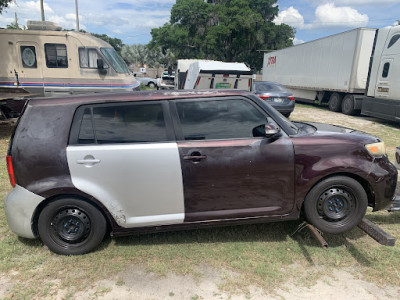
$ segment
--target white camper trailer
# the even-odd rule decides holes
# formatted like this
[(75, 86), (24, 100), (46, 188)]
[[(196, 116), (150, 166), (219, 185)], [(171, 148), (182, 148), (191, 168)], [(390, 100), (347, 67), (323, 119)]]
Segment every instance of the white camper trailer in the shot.
[[(68, 94), (76, 94), (98, 92), (131, 91), (139, 87), (138, 83), (129, 71), (124, 61), (110, 45), (104, 41), (95, 37), (91, 34), (71, 31), (56, 31), (61, 29), (50, 22), (28, 22), (28, 30), (12, 30), (0, 29), (0, 52), (2, 56), (0, 63), (0, 99), (10, 98), (14, 92), (18, 95), (22, 94), (31, 96), (54, 96)], [(30, 30), (33, 29), (45, 29), (43, 30)]]
[[(253, 71), (244, 63), (229, 63), (217, 61), (194, 60), (189, 66), (184, 80), (183, 89), (231, 89), (252, 90), (253, 76)], [(178, 76), (182, 71), (178, 72)], [(178, 88), (177, 84), (174, 88)], [(182, 83), (178, 84), (182, 86)]]

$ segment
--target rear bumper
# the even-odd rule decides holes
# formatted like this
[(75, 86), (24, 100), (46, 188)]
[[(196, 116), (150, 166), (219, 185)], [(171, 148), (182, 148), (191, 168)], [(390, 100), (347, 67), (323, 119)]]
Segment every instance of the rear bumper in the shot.
[(37, 207), (45, 198), (44, 198), (33, 193), (20, 186), (17, 185), (6, 197), (4, 200), (4, 207), (7, 220), (9, 226), (12, 231), (21, 237), (34, 239), (36, 237), (32, 229), (32, 222), (35, 211)]
[(287, 104), (276, 104), (272, 102), (268, 102), (269, 104), (281, 113), (289, 113), (293, 112), (293, 111), (295, 107), (295, 101), (291, 101)]

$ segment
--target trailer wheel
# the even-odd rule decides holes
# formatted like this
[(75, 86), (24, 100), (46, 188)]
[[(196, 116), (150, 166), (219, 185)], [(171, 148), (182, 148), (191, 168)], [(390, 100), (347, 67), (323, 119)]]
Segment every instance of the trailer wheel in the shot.
[(340, 112), (342, 108), (342, 100), (343, 98), (341, 94), (334, 92), (336, 93), (332, 93), (329, 100), (329, 109), (332, 111), (336, 112)]
[(337, 234), (345, 232), (351, 229), (360, 223), (366, 212), (368, 201), (366, 193), (361, 184), (352, 178), (344, 176), (335, 176), (326, 179), (316, 184), (306, 196), (304, 204), (304, 211), (306, 220), (322, 231), (328, 233)]
[(342, 105), (342, 112), (347, 115), (355, 115), (357, 111), (357, 110), (354, 109), (354, 96), (352, 95), (347, 95), (343, 98)]

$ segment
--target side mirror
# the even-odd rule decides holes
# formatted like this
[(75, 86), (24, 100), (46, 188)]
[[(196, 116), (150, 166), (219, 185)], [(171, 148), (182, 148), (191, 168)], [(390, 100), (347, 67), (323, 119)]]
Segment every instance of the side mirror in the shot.
[(281, 128), (276, 125), (272, 123), (267, 123), (253, 128), (253, 136), (255, 137), (259, 137), (276, 138), (280, 137), (281, 133)]
[(97, 60), (97, 68), (101, 74), (103, 74), (107, 73), (107, 69), (104, 68), (104, 63), (103, 59), (99, 58)]

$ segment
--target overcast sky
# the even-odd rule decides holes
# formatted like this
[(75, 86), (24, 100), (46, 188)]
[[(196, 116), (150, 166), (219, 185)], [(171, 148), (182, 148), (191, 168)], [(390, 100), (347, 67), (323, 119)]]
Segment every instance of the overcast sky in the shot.
[[(295, 43), (304, 42), (357, 27), (369, 27), (378, 28), (393, 25), (400, 17), (400, 0), (278, 0), (280, 11), (279, 15), (274, 22), (279, 23), (283, 22), (296, 28), (296, 34)], [(118, 2), (107, 0), (79, 0), (80, 28), (90, 32), (107, 34), (112, 37), (117, 37), (127, 44), (146, 44), (151, 40), (150, 29), (161, 26), (169, 20), (170, 10), (176, 0), (122, 0)], [(45, 14), (46, 20), (53, 21), (59, 24), (65, 29), (75, 29), (75, 0), (45, 0)], [(14, 21), (14, 14), (16, 11), (20, 25), (25, 25), (27, 20), (40, 20), (39, 1), (16, 0), (0, 16), (0, 27), (4, 27)]]

